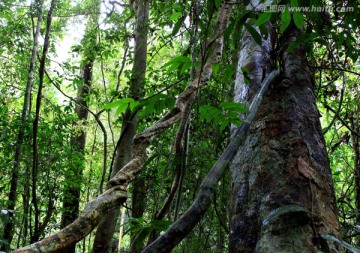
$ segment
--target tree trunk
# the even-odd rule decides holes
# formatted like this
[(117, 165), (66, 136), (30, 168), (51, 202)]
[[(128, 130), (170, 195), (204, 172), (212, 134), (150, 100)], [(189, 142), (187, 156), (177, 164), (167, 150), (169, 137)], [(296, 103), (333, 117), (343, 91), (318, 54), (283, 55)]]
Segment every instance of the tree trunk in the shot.
[(40, 236), (43, 231), (40, 222), (40, 211), (37, 200), (37, 185), (38, 163), (39, 158), (38, 155), (38, 146), (37, 142), (39, 121), (40, 119), (40, 113), (42, 98), (42, 91), (44, 83), (44, 78), (46, 62), (47, 53), (50, 42), (50, 33), (52, 21), (52, 15), (55, 8), (56, 0), (52, 0), (50, 8), (48, 12), (47, 17), (46, 32), (44, 40), (42, 56), (41, 55), (39, 70), (39, 85), (36, 100), (36, 108), (35, 117), (33, 121), (33, 155), (32, 178), (32, 205), (34, 209), (34, 231), (30, 239), (30, 242), (37, 242)]
[[(350, 118), (351, 127), (355, 132), (351, 132), (351, 137), (352, 147), (354, 154), (354, 164), (353, 169), (354, 167), (355, 188), (355, 197), (356, 209), (360, 211), (360, 152), (359, 145), (360, 139), (357, 134), (355, 133), (359, 133), (360, 128), (359, 124), (359, 106), (355, 104), (355, 109), (354, 118)], [(356, 224), (360, 224), (360, 213), (357, 213), (356, 218)], [(360, 239), (357, 239), (356, 243), (359, 247), (360, 245)]]
[[(147, 25), (149, 13), (149, 2), (146, 0), (137, 0), (135, 4), (137, 16), (135, 35), (135, 44), (134, 61), (128, 97), (134, 98), (136, 100), (140, 99), (143, 95), (143, 90), (145, 78), (147, 53)], [(136, 133), (137, 121), (137, 116), (133, 114), (130, 110), (126, 110), (124, 114), (122, 128), (120, 138), (116, 148), (116, 155), (114, 165), (113, 165), (110, 177), (112, 178), (130, 161), (132, 154), (132, 148), (133, 139)], [(108, 252), (111, 245), (111, 241), (116, 225), (116, 219), (119, 214), (120, 206), (109, 212), (100, 223), (96, 232), (93, 248), (93, 252)], [(143, 180), (138, 180), (134, 186), (134, 190), (132, 195), (133, 211), (133, 216), (137, 217), (141, 216), (144, 210), (145, 201), (144, 200), (144, 184)]]
[[(94, 14), (88, 22), (83, 42), (83, 45), (85, 49), (82, 61), (82, 67), (80, 75), (83, 77), (83, 84), (78, 87), (77, 96), (77, 100), (78, 104), (76, 104), (75, 108), (79, 124), (81, 128), (79, 132), (74, 134), (71, 138), (71, 144), (73, 152), (71, 167), (68, 170), (65, 175), (66, 186), (64, 188), (63, 210), (61, 222), (61, 227), (63, 228), (72, 223), (78, 216), (79, 210), (80, 194), (82, 183), (82, 178), (85, 162), (86, 130), (83, 128), (86, 126), (86, 122), (88, 118), (88, 109), (89, 93), (92, 83), (93, 65), (96, 57), (96, 53), (95, 49), (97, 41), (98, 14), (100, 7), (100, 3), (98, 0), (96, 3)], [(60, 252), (64, 253), (74, 253), (76, 244), (74, 244)]]
[[(286, 48), (278, 53), (283, 71), (283, 79), (276, 83), (264, 99), (264, 103), (256, 117), (243, 144), (239, 149), (230, 167), (232, 175), (231, 195), (229, 252), (319, 252), (340, 252), (337, 246), (323, 239), (320, 234), (331, 234), (338, 236), (339, 228), (330, 167), (319, 120), (319, 115), (315, 102), (311, 78), (305, 67), (306, 60), (304, 51), (298, 48), (289, 53), (285, 51), (288, 44), (296, 39), (301, 32), (291, 23), (280, 40), (279, 48)], [(270, 38), (262, 43), (262, 47), (256, 44), (250, 34), (244, 29), (235, 88), (235, 101), (249, 103), (258, 88), (261, 81), (274, 66), (270, 53), (272, 49)], [(246, 86), (241, 69), (244, 65), (249, 70), (250, 83)]]
[[(15, 208), (17, 197), (17, 185), (18, 181), (21, 158), (22, 152), (22, 146), (24, 139), (25, 129), (28, 116), (29, 112), (29, 108), (31, 95), (31, 91), (33, 79), (36, 60), (38, 49), (38, 40), (40, 33), (40, 29), (42, 21), (42, 1), (37, 1), (34, 5), (37, 9), (38, 13), (36, 29), (34, 36), (34, 42), (31, 55), (27, 81), (25, 89), (24, 101), (21, 118), (21, 123), (17, 138), (15, 154), (14, 161), (14, 166), (12, 172), (11, 179), (10, 190), (8, 198), (8, 206), (10, 222), (5, 226), (4, 231), (4, 241), (5, 239), (10, 247), (13, 236), (14, 223), (13, 222), (13, 212)], [(0, 249), (4, 251), (8, 249), (7, 245), (3, 244)]]

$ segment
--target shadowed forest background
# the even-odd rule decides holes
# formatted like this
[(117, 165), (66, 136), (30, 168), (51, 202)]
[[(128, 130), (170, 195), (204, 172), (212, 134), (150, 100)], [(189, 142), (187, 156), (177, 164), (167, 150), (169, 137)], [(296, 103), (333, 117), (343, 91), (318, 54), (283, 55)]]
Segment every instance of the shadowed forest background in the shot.
[[(360, 126), (359, 1), (308, 1), (134, 0), (130, 1), (86, 0), (1, 0), (0, 5), (0, 251), (7, 252), (34, 244), (18, 252), (170, 252), (163, 247), (167, 244), (177, 252), (271, 252), (278, 247), (269, 242), (288, 242), (293, 229), (302, 230), (303, 242), (293, 242), (301, 252), (315, 248), (325, 252), (360, 252)], [(34, 243), (52, 235), (60, 236), (44, 240), (36, 247)], [(269, 86), (267, 93), (257, 96), (265, 85)], [(313, 11), (295, 8), (311, 6)], [(256, 117), (246, 121), (253, 111)], [(265, 97), (262, 104), (258, 97)]]

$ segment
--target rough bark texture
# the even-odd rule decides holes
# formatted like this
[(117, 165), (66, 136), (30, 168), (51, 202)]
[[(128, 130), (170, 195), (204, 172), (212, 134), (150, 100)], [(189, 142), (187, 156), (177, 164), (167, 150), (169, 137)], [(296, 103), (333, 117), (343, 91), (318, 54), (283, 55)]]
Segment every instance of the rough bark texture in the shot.
[[(239, 149), (230, 167), (232, 175), (231, 196), (231, 216), (229, 252), (316, 252), (320, 250), (324, 252), (340, 252), (336, 246), (321, 238), (319, 234), (331, 234), (338, 235), (338, 221), (330, 168), (312, 88), (311, 76), (306, 71), (305, 53), (299, 48), (290, 53), (283, 51), (281, 61), (284, 72), (283, 77), (272, 89), (265, 98), (264, 103), (251, 127), (244, 143)], [(245, 65), (250, 71), (250, 85), (244, 85), (242, 73), (238, 73), (235, 86), (235, 101), (249, 102), (253, 93), (258, 89), (259, 81), (268, 70), (272, 68), (270, 54), (271, 44), (265, 41), (262, 48), (255, 44), (250, 35), (244, 32), (239, 60), (239, 68)], [(285, 48), (289, 41), (294, 41), (300, 32), (291, 24), (283, 37), (287, 38), (279, 48)]]
[[(66, 186), (64, 188), (63, 210), (61, 222), (61, 227), (63, 228), (70, 224), (78, 217), (79, 211), (80, 194), (82, 183), (82, 177), (85, 164), (84, 153), (85, 155), (86, 135), (86, 130), (84, 129), (89, 113), (87, 109), (88, 105), (90, 91), (92, 82), (93, 66), (96, 56), (95, 48), (97, 41), (97, 36), (96, 29), (98, 25), (98, 14), (94, 14), (89, 20), (87, 26), (83, 42), (85, 50), (82, 61), (82, 67), (80, 75), (83, 77), (83, 84), (78, 87), (77, 96), (77, 103), (75, 107), (76, 113), (78, 117), (78, 121), (73, 123), (80, 126), (80, 132), (75, 132), (71, 139), (71, 146), (74, 153), (73, 160), (70, 167), (67, 171), (65, 175)], [(63, 253), (75, 253), (75, 244), (61, 251)], [(95, 13), (98, 13), (100, 8), (100, 2), (98, 1), (95, 5)]]
[[(137, 21), (135, 35), (135, 45), (133, 71), (128, 96), (137, 100), (143, 97), (143, 90), (145, 78), (147, 53), (147, 25), (149, 14), (149, 2), (146, 0), (137, 0), (135, 4), (137, 8)], [(132, 154), (132, 149), (133, 139), (136, 133), (137, 121), (137, 115), (133, 116), (131, 110), (126, 110), (122, 127), (120, 139), (117, 147), (115, 160), (110, 177), (114, 178), (121, 168), (122, 168), (130, 161)], [(115, 231), (117, 216), (119, 215), (120, 207), (119, 205), (118, 207), (108, 213), (100, 223), (97, 229), (92, 252), (108, 252), (111, 247), (111, 240)], [(143, 182), (138, 182), (139, 186), (138, 188), (134, 184), (134, 191), (132, 195), (132, 201), (139, 206), (133, 205), (133, 217), (140, 217), (144, 208), (144, 193), (141, 191)]]
[[(17, 190), (21, 158), (22, 154), (22, 149), (24, 138), (25, 133), (25, 129), (29, 112), (29, 108), (31, 95), (31, 91), (33, 80), (35, 66), (38, 49), (38, 39), (40, 34), (40, 30), (42, 21), (42, 1), (36, 1), (34, 5), (37, 9), (38, 13), (36, 29), (34, 36), (34, 42), (31, 55), (26, 86), (25, 89), (24, 100), (21, 117), (21, 125), (18, 134), (17, 138), (15, 154), (14, 159), (14, 165), (11, 176), (10, 190), (8, 198), (9, 203), (7, 209), (13, 211), (15, 208), (17, 197)], [(9, 212), (10, 221), (4, 228), (4, 240), (6, 240), (10, 246), (13, 236), (14, 223), (12, 222), (13, 216), (13, 212)], [(7, 245), (3, 244), (0, 249), (4, 251), (7, 250)]]

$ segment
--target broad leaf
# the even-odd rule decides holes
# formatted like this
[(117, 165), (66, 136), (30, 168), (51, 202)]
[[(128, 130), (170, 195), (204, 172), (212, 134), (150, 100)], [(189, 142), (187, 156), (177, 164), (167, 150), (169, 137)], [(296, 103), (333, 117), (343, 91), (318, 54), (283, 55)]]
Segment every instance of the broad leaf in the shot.
[(294, 12), (293, 15), (293, 19), (296, 26), (301, 29), (303, 25), (304, 18), (302, 13), (298, 12)]
[(118, 108), (117, 109), (116, 113), (118, 114), (123, 113), (128, 107), (131, 111), (132, 110), (138, 105), (139, 105), (139, 102), (131, 98), (125, 98), (121, 99), (105, 105), (103, 108), (107, 110), (114, 108)]
[(244, 104), (240, 103), (232, 102), (221, 102), (219, 106), (226, 110), (240, 112), (244, 113), (248, 112), (248, 111)]
[(216, 9), (219, 9), (221, 4), (222, 0), (213, 0), (215, 1), (215, 5)]
[(251, 35), (255, 41), (255, 42), (261, 46), (262, 42), (262, 40), (261, 36), (256, 30), (256, 29), (247, 23), (244, 24), (244, 25)]
[(283, 12), (282, 11), (281, 18), (282, 22), (283, 22), (281, 26), (280, 25), (280, 29), (281, 33), (283, 33), (289, 25), (291, 21), (291, 15), (289, 10), (287, 6)]
[(257, 27), (258, 26), (267, 22), (271, 17), (272, 13), (270, 12), (264, 12), (260, 14), (256, 22)]
[(179, 18), (182, 14), (182, 12), (177, 12), (173, 13), (170, 17), (170, 20), (173, 21)]
[(176, 4), (173, 4), (172, 7), (173, 9), (181, 12), (183, 9), (180, 5)]

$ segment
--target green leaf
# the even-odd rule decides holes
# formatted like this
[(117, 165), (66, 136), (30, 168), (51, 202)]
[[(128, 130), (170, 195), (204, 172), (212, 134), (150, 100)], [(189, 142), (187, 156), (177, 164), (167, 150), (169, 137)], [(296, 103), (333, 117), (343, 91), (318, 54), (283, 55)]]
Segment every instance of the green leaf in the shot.
[(170, 17), (170, 20), (173, 21), (179, 18), (182, 14), (182, 12), (177, 12), (173, 13)]
[(244, 25), (251, 35), (255, 41), (255, 42), (261, 46), (262, 42), (262, 40), (261, 36), (256, 30), (256, 29), (247, 23), (244, 24)]
[(135, 250), (140, 250), (143, 246), (146, 238), (150, 235), (151, 232), (151, 228), (149, 227), (144, 227), (138, 235), (137, 233), (136, 240), (134, 246)]
[(220, 131), (222, 131), (228, 126), (230, 122), (227, 120), (223, 120), (221, 123), (220, 127)]
[(107, 104), (102, 107), (107, 110), (108, 110), (119, 106), (121, 103), (118, 99), (117, 101), (112, 102)]
[(139, 106), (139, 102), (131, 98), (124, 98), (122, 99), (121, 99), (105, 105), (104, 106), (103, 108), (108, 110), (113, 108), (117, 108), (117, 109), (116, 113), (119, 114), (123, 112), (129, 107), (130, 110), (133, 110), (138, 104)]
[(144, 108), (140, 111), (139, 116), (141, 118), (148, 118), (149, 115), (158, 114), (162, 113), (165, 106), (168, 108), (172, 108), (172, 106), (175, 102), (175, 98), (170, 98), (166, 95), (161, 93), (156, 95), (149, 98), (144, 99), (139, 106), (143, 107)]
[(259, 24), (259, 29), (261, 33), (262, 36), (263, 34), (263, 38), (266, 40), (268, 37), (268, 32), (267, 28), (265, 24), (261, 24), (260, 26)]
[(173, 4), (172, 7), (173, 9), (181, 12), (183, 9), (180, 5), (176, 4)]
[(259, 26), (262, 24), (263, 24), (269, 20), (271, 18), (272, 12), (264, 12), (260, 14), (256, 22), (256, 25)]
[(221, 102), (219, 106), (226, 110), (229, 110), (239, 112), (245, 113), (248, 112), (248, 111), (245, 105), (241, 103), (231, 102)]
[(242, 65), (241, 70), (244, 75), (246, 74), (249, 75), (250, 73), (249, 69), (245, 66), (243, 66)]
[(172, 223), (172, 221), (166, 220), (152, 220), (151, 223), (152, 227), (156, 230), (160, 231), (164, 231), (167, 230)]
[(228, 41), (228, 38), (229, 40), (231, 34), (233, 33), (236, 23), (235, 19), (234, 18), (230, 18), (231, 22), (230, 20), (229, 24), (224, 33), (224, 41)]
[(304, 18), (302, 13), (298, 12), (294, 12), (293, 15), (293, 19), (296, 26), (301, 29), (303, 24)]
[(250, 81), (249, 74), (250, 76), (250, 71), (244, 66), (240, 68), (242, 69), (241, 70), (243, 74), (244, 78), (245, 85), (246, 83), (247, 85)]
[(0, 109), (0, 113), (5, 113), (7, 111), (8, 107), (9, 106), (4, 105), (6, 106), (1, 107)]
[(191, 62), (185, 62), (182, 67), (180, 73), (181, 76), (187, 69), (191, 68), (192, 64)]
[(128, 108), (129, 104), (127, 103), (123, 103), (121, 104), (117, 107), (116, 114), (120, 114), (124, 112), (126, 112), (124, 111)]
[(212, 70), (214, 74), (217, 74), (219, 70), (220, 66), (220, 64), (219, 63), (215, 63), (213, 64), (212, 65)]
[(248, 10), (246, 11), (240, 15), (240, 18), (239, 16), (237, 26), (240, 27), (245, 23), (248, 18), (252, 13), (250, 10)]
[(218, 109), (212, 106), (208, 105), (204, 105), (199, 108), (200, 119), (209, 122), (214, 119), (216, 119), (217, 116), (221, 115), (221, 111)]
[(172, 65), (176, 63), (180, 63), (191, 62), (191, 59), (189, 57), (183, 56), (180, 56), (176, 57), (167, 63), (162, 66), (162, 68), (164, 68), (168, 66)]
[(180, 29), (184, 21), (184, 19), (182, 18), (178, 20), (175, 24), (172, 31), (172, 35), (176, 35)]
[(282, 22), (283, 22), (281, 26), (280, 27), (281, 34), (282, 33), (283, 33), (289, 25), (291, 21), (291, 15), (288, 7), (286, 7), (284, 11), (283, 13), (282, 11), (281, 18)]
[[(164, 68), (168, 67), (168, 69), (166, 73), (169, 74), (171, 72), (175, 70), (183, 63), (190, 63), (190, 67), (191, 65), (191, 61), (189, 57), (184, 56), (180, 56), (173, 59), (167, 63), (162, 66), (162, 68)], [(189, 66), (188, 64), (186, 65)]]
[(168, 74), (175, 70), (179, 67), (181, 63), (179, 62), (175, 62), (177, 63), (173, 63), (168, 69), (166, 73), (167, 74)]
[(221, 4), (222, 0), (215, 0), (215, 5), (216, 9), (219, 9)]

